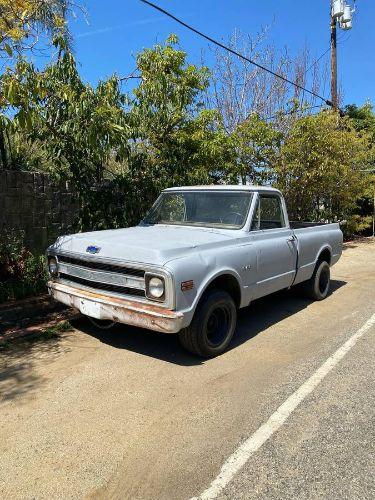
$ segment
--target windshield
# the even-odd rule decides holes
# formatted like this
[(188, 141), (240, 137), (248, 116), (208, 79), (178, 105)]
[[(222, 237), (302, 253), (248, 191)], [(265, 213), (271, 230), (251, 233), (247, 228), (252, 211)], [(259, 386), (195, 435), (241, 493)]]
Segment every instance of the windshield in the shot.
[(180, 191), (178, 192), (164, 192), (158, 199), (142, 222), (151, 225), (157, 224), (194, 225), (208, 227), (218, 227), (232, 229), (241, 229), (245, 223), (252, 197), (252, 193), (244, 191), (233, 192), (223, 191)]

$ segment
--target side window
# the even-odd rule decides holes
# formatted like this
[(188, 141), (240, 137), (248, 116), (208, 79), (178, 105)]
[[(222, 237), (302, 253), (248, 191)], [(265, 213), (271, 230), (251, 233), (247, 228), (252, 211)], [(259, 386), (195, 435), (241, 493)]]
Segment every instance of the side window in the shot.
[(281, 200), (278, 196), (266, 195), (260, 195), (255, 213), (254, 214), (252, 225), (252, 230), (263, 230), (279, 228), (285, 227), (285, 223)]

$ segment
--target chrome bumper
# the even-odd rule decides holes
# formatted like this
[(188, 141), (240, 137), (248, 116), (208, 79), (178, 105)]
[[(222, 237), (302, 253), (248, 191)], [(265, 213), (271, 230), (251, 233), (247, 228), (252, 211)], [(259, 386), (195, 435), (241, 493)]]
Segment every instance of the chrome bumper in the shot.
[(166, 333), (176, 333), (181, 330), (184, 318), (183, 314), (178, 312), (163, 308), (159, 306), (132, 301), (78, 288), (54, 281), (49, 281), (48, 288), (50, 294), (55, 300), (77, 309), (83, 314), (89, 316), (99, 319), (104, 319)]

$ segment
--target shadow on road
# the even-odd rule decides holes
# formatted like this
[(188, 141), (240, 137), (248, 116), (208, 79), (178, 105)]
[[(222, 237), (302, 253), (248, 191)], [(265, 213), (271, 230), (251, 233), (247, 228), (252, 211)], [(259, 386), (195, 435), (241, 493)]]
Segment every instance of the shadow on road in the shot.
[(373, 237), (360, 237), (350, 241), (344, 242), (343, 247), (343, 251), (347, 250), (348, 249), (354, 249), (359, 247), (359, 246), (364, 244), (373, 245), (375, 241)]
[(121, 324), (117, 324), (110, 329), (106, 330), (102, 330), (96, 327), (85, 317), (82, 317), (71, 322), (72, 326), (81, 331), (96, 338), (100, 341), (117, 349), (124, 349), (173, 363), (185, 366), (190, 366), (200, 364), (205, 361), (200, 358), (196, 357), (186, 352), (180, 347), (177, 335), (165, 334)]
[[(18, 341), (8, 349), (0, 351), (0, 401), (8, 401), (22, 395), (32, 396), (37, 389), (46, 382), (45, 378), (35, 370), (35, 361), (48, 358), (49, 362), (56, 356), (61, 356), (68, 350), (72, 348), (62, 344), (61, 340), (75, 333), (64, 333), (53, 339), (34, 342), (26, 337)], [(126, 349), (140, 354), (183, 366), (191, 366), (202, 364), (206, 361), (188, 353), (180, 346), (177, 335), (162, 334), (118, 324), (112, 330), (100, 330), (93, 326), (86, 318), (81, 317), (71, 321), (71, 325), (83, 333), (96, 338), (102, 342), (117, 349)], [(253, 302), (249, 307), (243, 309), (239, 312), (238, 327), (230, 348), (235, 348), (249, 341), (264, 330), (308, 307), (311, 302), (298, 296), (295, 290), (279, 292)], [(346, 285), (345, 281), (332, 280), (331, 293)]]
[(65, 353), (68, 349), (59, 345), (66, 334), (62, 334), (57, 337), (46, 340), (36, 341), (31, 341), (27, 337), (15, 340), (10, 344), (8, 348), (0, 350), (0, 403), (12, 400), (20, 396), (26, 395), (31, 396), (46, 382), (46, 378), (35, 369), (36, 361), (42, 359), (48, 359), (49, 363), (53, 358)]
[[(230, 347), (234, 348), (254, 337), (264, 330), (295, 314), (309, 306), (313, 301), (302, 297), (298, 294), (298, 289), (292, 289), (287, 291), (281, 291), (257, 300), (250, 304), (250, 306), (239, 311), (238, 324), (237, 331)], [(348, 283), (340, 280), (331, 280), (331, 288), (329, 294), (330, 295), (343, 286)]]
[[(177, 335), (164, 334), (119, 324), (108, 330), (101, 330), (92, 325), (87, 319), (82, 317), (71, 322), (73, 327), (117, 349), (125, 349), (169, 362), (185, 366), (191, 366), (204, 363), (205, 360), (184, 351), (179, 343)], [(276, 293), (255, 301), (248, 307), (240, 310), (238, 320), (237, 330), (233, 339), (230, 349), (237, 347), (253, 338), (264, 330), (309, 306), (312, 301), (299, 297), (295, 289)], [(331, 280), (331, 294), (346, 284), (346, 281)]]

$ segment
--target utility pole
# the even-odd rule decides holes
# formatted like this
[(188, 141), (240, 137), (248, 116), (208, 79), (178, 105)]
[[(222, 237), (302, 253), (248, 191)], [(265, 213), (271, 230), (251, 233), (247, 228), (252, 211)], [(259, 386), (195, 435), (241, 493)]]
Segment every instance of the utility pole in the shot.
[(331, 99), (334, 109), (337, 110), (338, 108), (338, 101), (337, 78), (337, 22), (336, 18), (332, 14), (332, 8), (331, 11), (330, 21), (331, 39)]
[(338, 95), (337, 72), (337, 25), (343, 30), (350, 30), (352, 27), (352, 15), (354, 11), (347, 2), (347, 0), (330, 0), (330, 30), (331, 38), (330, 36), (331, 58), (331, 100), (333, 108), (336, 110), (338, 109)]

